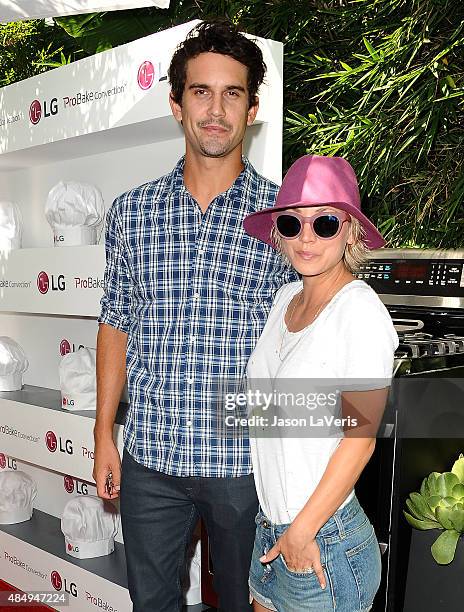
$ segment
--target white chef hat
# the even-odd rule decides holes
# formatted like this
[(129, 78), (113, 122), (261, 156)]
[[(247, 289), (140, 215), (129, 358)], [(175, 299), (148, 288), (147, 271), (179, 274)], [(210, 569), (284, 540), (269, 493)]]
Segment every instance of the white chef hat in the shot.
[(0, 391), (9, 391), (20, 390), (22, 387), (22, 381), (23, 373), (27, 370), (29, 363), (22, 347), (14, 340), (7, 336), (0, 336)]
[(61, 523), (61, 530), (65, 537), (66, 552), (70, 555), (77, 558), (91, 558), (111, 554), (114, 549), (114, 538), (119, 528), (119, 515), (113, 504), (96, 496), (88, 495), (82, 495), (70, 499), (64, 508)]
[(22, 218), (19, 207), (14, 202), (6, 201), (0, 201), (0, 252), (8, 252), (13, 249), (17, 249), (21, 248), (22, 228)]
[(26, 521), (31, 518), (33, 511), (33, 502), (37, 494), (37, 488), (35, 483), (30, 476), (22, 471), (14, 470), (0, 473), (0, 524), (13, 524)]
[(60, 386), (62, 399), (62, 407), (69, 410), (96, 410), (96, 350), (82, 346), (78, 351), (68, 353), (62, 357), (59, 367)]
[(51, 189), (48, 195), (45, 208), (46, 217), (54, 232), (54, 246), (69, 246), (97, 244), (97, 227), (102, 224), (104, 216), (104, 205), (102, 196), (97, 187), (87, 184), (73, 181), (65, 182), (61, 181)]

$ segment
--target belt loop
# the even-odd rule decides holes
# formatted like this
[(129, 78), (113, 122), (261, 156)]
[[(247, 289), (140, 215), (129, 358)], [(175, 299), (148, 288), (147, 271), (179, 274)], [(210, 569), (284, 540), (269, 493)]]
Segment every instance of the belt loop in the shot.
[(333, 516), (333, 517), (336, 523), (339, 533), (340, 538), (341, 540), (345, 539), (346, 536), (344, 527), (343, 522), (340, 515), (338, 511), (337, 510)]

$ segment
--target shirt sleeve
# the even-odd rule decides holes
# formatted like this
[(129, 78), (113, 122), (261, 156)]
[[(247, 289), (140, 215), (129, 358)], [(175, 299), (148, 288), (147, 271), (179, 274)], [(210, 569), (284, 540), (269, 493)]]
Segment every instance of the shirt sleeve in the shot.
[(105, 240), (106, 263), (104, 277), (104, 293), (101, 299), (101, 312), (98, 322), (107, 324), (126, 333), (129, 332), (132, 285), (124, 246), (125, 242), (121, 225), (119, 199), (116, 199), (107, 214)]
[(389, 385), (392, 377), (394, 360), (394, 353), (398, 345), (398, 337), (388, 312), (377, 296), (363, 293), (355, 300), (347, 301), (342, 309), (339, 330), (338, 370), (343, 378), (348, 379), (353, 383), (353, 388), (364, 389), (372, 389), (381, 388)]

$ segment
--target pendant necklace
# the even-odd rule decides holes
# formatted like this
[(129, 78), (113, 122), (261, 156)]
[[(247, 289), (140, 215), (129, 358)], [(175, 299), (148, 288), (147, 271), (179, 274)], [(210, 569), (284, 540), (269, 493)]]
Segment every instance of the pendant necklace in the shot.
[[(280, 347), (278, 351), (279, 360), (283, 361), (282, 352), (283, 345), (286, 337), (290, 333), (288, 328), (291, 324), (294, 313), (297, 307), (302, 300), (303, 294), (303, 288), (300, 292), (299, 297), (295, 302), (291, 312), (289, 320), (288, 325), (285, 324), (285, 314), (284, 312), (283, 325), (283, 331), (281, 337)], [(307, 327), (313, 323), (319, 315), (322, 309), (331, 299), (321, 303), (316, 312), (309, 323), (300, 331), (302, 332)], [(296, 344), (293, 348), (300, 342), (303, 336), (302, 334)]]

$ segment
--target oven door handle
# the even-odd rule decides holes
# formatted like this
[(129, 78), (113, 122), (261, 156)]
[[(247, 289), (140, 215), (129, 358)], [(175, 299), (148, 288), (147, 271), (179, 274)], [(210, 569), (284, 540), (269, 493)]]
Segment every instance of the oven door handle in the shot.
[(397, 332), (408, 332), (406, 331), (416, 332), (424, 328), (424, 322), (420, 320), (412, 319), (404, 319), (400, 318), (392, 317), (393, 324)]

